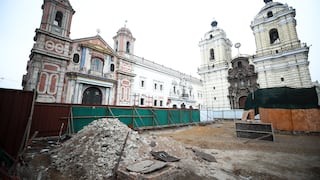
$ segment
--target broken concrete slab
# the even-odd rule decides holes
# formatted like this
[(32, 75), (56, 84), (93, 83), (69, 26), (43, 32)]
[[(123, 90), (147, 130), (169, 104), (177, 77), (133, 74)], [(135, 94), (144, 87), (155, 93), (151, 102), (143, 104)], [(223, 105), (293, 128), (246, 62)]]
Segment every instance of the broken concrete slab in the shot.
[(145, 174), (153, 172), (163, 168), (167, 165), (166, 163), (159, 161), (147, 160), (146, 160), (127, 166), (127, 170), (134, 172), (142, 173)]

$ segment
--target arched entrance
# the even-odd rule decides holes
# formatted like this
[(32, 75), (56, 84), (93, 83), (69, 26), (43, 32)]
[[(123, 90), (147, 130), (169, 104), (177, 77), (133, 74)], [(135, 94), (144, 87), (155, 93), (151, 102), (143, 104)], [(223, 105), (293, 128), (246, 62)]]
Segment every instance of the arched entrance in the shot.
[(243, 96), (239, 98), (239, 109), (244, 109), (245, 108), (245, 104), (247, 97), (245, 96)]
[(90, 87), (88, 88), (84, 91), (82, 100), (82, 104), (101, 104), (102, 102), (102, 94), (100, 90), (98, 88), (94, 87)]

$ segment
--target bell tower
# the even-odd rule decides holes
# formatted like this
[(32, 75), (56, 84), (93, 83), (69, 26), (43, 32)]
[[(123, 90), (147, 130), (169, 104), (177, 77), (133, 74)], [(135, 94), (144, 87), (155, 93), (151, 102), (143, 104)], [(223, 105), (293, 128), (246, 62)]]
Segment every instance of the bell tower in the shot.
[(258, 73), (258, 82), (261, 88), (276, 87), (285, 86), (298, 88), (301, 87), (310, 87), (312, 84), (309, 69), (309, 63), (308, 58), (309, 48), (305, 43), (301, 43), (298, 37), (296, 28), (297, 22), (295, 18), (297, 12), (293, 8), (281, 3), (270, 0), (264, 0), (265, 5), (255, 17), (251, 24), (251, 28), (255, 37), (256, 47), (256, 54), (254, 55), (253, 62), (256, 66), (256, 70)]
[(134, 54), (134, 43), (136, 39), (133, 36), (131, 32), (127, 27), (126, 29), (126, 24), (125, 26), (119, 29), (116, 36), (113, 37), (114, 43), (114, 50), (120, 54), (120, 55), (127, 54)]
[(232, 57), (231, 52), (232, 43), (226, 36), (225, 31), (217, 26), (218, 22), (214, 20), (211, 24), (211, 30), (206, 33), (203, 38), (199, 43), (201, 58), (201, 64), (198, 70), (198, 74), (200, 75), (203, 82), (204, 88), (203, 95), (204, 93), (204, 98), (203, 104), (207, 107), (211, 107), (214, 109), (230, 109), (230, 106), (228, 98), (228, 91), (229, 83), (227, 79), (228, 73), (228, 68), (231, 62)]
[(70, 60), (71, 45), (72, 41), (69, 37), (72, 19), (73, 15), (75, 12), (72, 8), (68, 0), (44, 0), (42, 7), (43, 12), (41, 21), (40, 28), (36, 29), (36, 34), (34, 38), (35, 42), (30, 54), (27, 66), (27, 74), (23, 76), (23, 80), (22, 85), (24, 90), (36, 90), (37, 94), (36, 101), (41, 102), (62, 102), (62, 98), (64, 78), (68, 63)]
[(69, 37), (72, 19), (72, 17), (75, 12), (72, 8), (68, 0), (44, 0), (44, 4), (42, 5), (43, 13), (41, 21), (40, 29), (44, 31), (52, 33), (61, 37)]

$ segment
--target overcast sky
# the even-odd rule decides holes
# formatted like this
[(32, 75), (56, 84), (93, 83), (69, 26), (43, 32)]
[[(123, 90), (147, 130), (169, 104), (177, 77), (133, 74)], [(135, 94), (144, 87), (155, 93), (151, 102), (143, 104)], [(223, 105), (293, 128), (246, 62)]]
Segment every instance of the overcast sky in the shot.
[[(100, 28), (100, 36), (113, 48), (113, 42), (112, 38), (120, 28), (124, 26), (125, 21), (128, 21), (126, 25), (131, 31), (136, 40), (134, 54), (141, 57), (197, 77), (197, 68), (200, 64), (200, 50), (198, 44), (205, 33), (211, 29), (210, 23), (215, 18), (220, 28), (224, 29), (228, 38), (234, 43), (241, 42), (240, 53), (251, 55), (255, 53), (255, 42), (250, 23), (264, 5), (264, 0), (151, 0), (69, 0), (76, 12), (73, 17), (70, 37), (74, 39), (95, 36)], [(0, 66), (0, 88), (8, 88), (21, 89), (22, 75), (26, 73), (26, 67), (33, 44), (34, 30), (39, 28), (42, 14), (41, 6), (44, 0), (0, 0), (0, 20), (1, 24), (0, 33), (1, 40), (0, 47), (1, 51)], [(277, 2), (286, 3), (296, 9), (297, 26), (299, 39), (311, 46), (309, 54), (310, 70), (312, 81), (320, 80), (320, 40), (319, 36), (320, 28), (319, 20), (320, 16), (320, 0), (280, 0)], [(237, 55), (237, 50), (233, 47), (233, 56)]]

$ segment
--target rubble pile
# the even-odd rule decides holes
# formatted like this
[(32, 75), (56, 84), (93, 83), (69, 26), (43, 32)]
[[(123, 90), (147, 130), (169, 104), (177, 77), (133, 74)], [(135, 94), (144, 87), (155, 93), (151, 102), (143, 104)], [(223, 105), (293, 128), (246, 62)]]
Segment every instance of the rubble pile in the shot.
[(93, 122), (80, 131), (70, 139), (63, 143), (61, 147), (56, 149), (51, 156), (54, 167), (65, 175), (77, 179), (89, 179), (93, 177), (97, 179), (103, 179), (112, 176), (112, 172), (118, 159), (127, 134), (131, 130), (125, 125), (121, 123), (116, 119), (101, 119)]
[[(73, 179), (106, 179), (112, 177), (118, 160), (121, 153), (122, 153), (119, 169), (124, 170), (128, 169), (125, 167), (131, 166), (135, 163), (142, 162), (148, 160), (154, 160), (154, 158), (151, 154), (151, 152), (158, 151), (163, 151), (181, 160), (167, 164), (182, 173), (191, 172), (200, 177), (213, 177), (215, 173), (213, 167), (209, 165), (212, 164), (196, 156), (191, 147), (188, 147), (170, 138), (156, 136), (149, 133), (140, 134), (137, 132), (132, 130), (122, 123), (117, 119), (101, 119), (93, 122), (85, 127), (70, 139), (63, 143), (61, 147), (54, 150), (51, 156), (52, 160), (52, 165), (66, 177)], [(123, 153), (121, 151), (126, 141), (126, 143)], [(126, 140), (127, 133), (128, 135), (127, 140)]]

